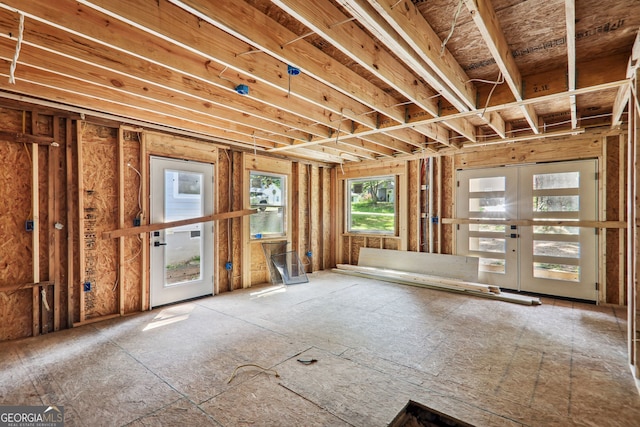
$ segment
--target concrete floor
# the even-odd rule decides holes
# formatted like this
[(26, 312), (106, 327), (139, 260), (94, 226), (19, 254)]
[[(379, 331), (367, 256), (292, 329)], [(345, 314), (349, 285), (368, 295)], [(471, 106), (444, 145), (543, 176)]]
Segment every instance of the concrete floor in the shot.
[[(410, 399), (477, 426), (640, 426), (640, 399), (626, 359), (626, 309), (544, 299), (542, 306), (526, 306), (324, 272), (310, 274), (310, 283), (285, 287), (255, 287), (38, 337), (0, 344), (0, 401), (2, 405), (63, 405), (67, 426), (387, 426)], [(250, 366), (240, 367), (231, 382), (227, 382), (236, 368), (244, 364), (257, 364), (272, 371)], [(317, 362), (305, 366), (299, 358), (314, 358)]]

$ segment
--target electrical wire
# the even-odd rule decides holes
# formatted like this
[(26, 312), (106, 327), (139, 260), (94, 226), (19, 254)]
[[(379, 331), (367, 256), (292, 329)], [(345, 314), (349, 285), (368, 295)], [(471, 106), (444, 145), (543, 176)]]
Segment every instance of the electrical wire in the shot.
[(456, 26), (457, 20), (461, 12), (463, 3), (463, 0), (459, 0), (458, 6), (456, 11), (454, 15), (452, 25), (449, 33), (445, 39), (443, 41), (441, 45), (441, 51), (440, 56), (444, 55), (446, 45), (452, 36), (454, 32)]
[(482, 118), (484, 118), (484, 115), (488, 106), (493, 93), (498, 85), (504, 83), (505, 81), (504, 77), (500, 71), (497, 81), (493, 82), (494, 84), (489, 94), (481, 115)]
[(275, 369), (265, 368), (259, 365), (251, 363), (247, 363), (249, 364), (244, 364), (237, 366), (230, 377), (227, 381), (227, 385), (228, 384), (233, 380), (236, 375), (238, 370), (244, 367), (249, 367), (249, 366), (258, 368), (265, 372), (272, 372), (274, 373), (276, 378), (277, 378), (281, 377)]
[(20, 18), (19, 23), (19, 32), (17, 41), (16, 48), (13, 59), (11, 63), (10, 67), (9, 84), (15, 84), (15, 72), (23, 38), (24, 26), (24, 19), (25, 17), (23, 13), (19, 13)]
[(138, 215), (142, 214), (141, 195), (142, 174), (133, 166), (128, 161), (127, 166), (132, 169), (137, 173), (139, 177), (138, 194), (138, 209), (139, 207)]

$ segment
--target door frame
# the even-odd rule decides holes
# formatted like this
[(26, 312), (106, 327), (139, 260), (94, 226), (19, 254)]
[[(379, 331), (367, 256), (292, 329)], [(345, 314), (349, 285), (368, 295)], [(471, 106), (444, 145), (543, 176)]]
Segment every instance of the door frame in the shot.
[[(566, 161), (457, 170), (456, 175), (457, 184), (455, 188), (456, 218), (470, 218), (469, 201), (473, 195), (469, 188), (469, 179), (488, 177), (508, 177), (503, 195), (499, 191), (483, 190), (477, 197), (504, 196), (504, 212), (497, 213), (495, 217), (504, 220), (504, 259), (513, 261), (512, 252), (517, 255), (516, 266), (505, 265), (505, 274), (499, 274), (483, 271), (478, 272), (480, 281), (507, 288), (556, 296), (588, 300), (598, 302), (599, 263), (598, 259), (600, 248), (598, 234), (590, 228), (580, 227), (576, 240), (580, 242), (580, 289), (571, 289), (570, 281), (566, 281), (525, 275), (534, 262), (533, 245), (535, 240), (534, 229), (531, 225), (509, 226), (509, 220), (534, 220), (534, 215), (530, 200), (533, 196), (531, 185), (527, 185), (530, 177), (541, 174), (580, 171), (579, 193), (580, 197), (579, 211), (573, 211), (581, 221), (598, 221), (599, 190), (598, 177), (599, 158)], [(469, 250), (470, 225), (461, 224), (454, 229), (455, 253), (464, 255), (474, 251)], [(512, 282), (516, 269), (515, 286), (505, 285)], [(490, 238), (501, 238), (495, 231), (494, 233)], [(491, 219), (490, 211), (484, 218)], [(511, 196), (508, 191), (516, 191)], [(518, 181), (511, 184), (509, 180)], [(593, 288), (589, 287), (593, 281)], [(532, 253), (527, 254), (525, 249)]]
[[(161, 230), (160, 236), (154, 237), (154, 232), (149, 233), (149, 308), (151, 309), (155, 307), (205, 295), (215, 294), (215, 252), (214, 226), (213, 221), (204, 222), (201, 233), (203, 246), (200, 266), (201, 264), (202, 283), (197, 285), (199, 290), (191, 296), (183, 297), (186, 286), (193, 283), (178, 284), (171, 288), (163, 290), (168, 292), (163, 296), (159, 295), (156, 283), (160, 279), (164, 285), (164, 260), (160, 263), (157, 257), (158, 251), (162, 250), (164, 255), (164, 249), (154, 247), (154, 241), (160, 241), (164, 239), (166, 230)], [(214, 189), (215, 167), (213, 163), (179, 159), (155, 155), (150, 155), (149, 160), (149, 217), (151, 223), (165, 223), (164, 201), (165, 189), (164, 170), (172, 167), (177, 170), (189, 170), (189, 168), (180, 169), (186, 165), (191, 166), (192, 171), (205, 174), (202, 190), (204, 205), (200, 216), (213, 214), (215, 207), (215, 193)], [(158, 180), (162, 183), (162, 212), (158, 212), (158, 206), (154, 206), (154, 198), (159, 195), (153, 193), (157, 190)], [(161, 264), (163, 268), (161, 273), (155, 270)]]

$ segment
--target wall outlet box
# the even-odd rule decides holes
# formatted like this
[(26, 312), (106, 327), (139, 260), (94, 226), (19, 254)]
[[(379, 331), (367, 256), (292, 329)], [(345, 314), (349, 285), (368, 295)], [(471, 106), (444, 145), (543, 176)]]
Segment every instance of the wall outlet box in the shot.
[(135, 217), (137, 218), (134, 218), (133, 222), (133, 226), (135, 227), (139, 227), (141, 225), (141, 221), (140, 217)]
[(28, 232), (30, 232), (34, 230), (34, 224), (33, 220), (26, 220), (25, 223), (25, 230)]
[(87, 281), (83, 284), (84, 293), (85, 292), (90, 292), (92, 287), (91, 282)]
[(226, 270), (228, 271), (232, 270), (232, 262), (226, 262), (225, 267)]

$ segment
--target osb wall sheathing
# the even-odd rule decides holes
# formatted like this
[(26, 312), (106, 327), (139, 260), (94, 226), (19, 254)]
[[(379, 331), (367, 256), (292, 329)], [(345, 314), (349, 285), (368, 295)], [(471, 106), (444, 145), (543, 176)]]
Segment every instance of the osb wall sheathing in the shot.
[[(32, 235), (25, 231), (25, 221), (31, 217), (31, 147), (8, 140), (0, 140), (0, 187), (3, 192), (3, 213), (0, 217), (0, 279), (0, 286), (15, 286), (32, 283)], [(14, 339), (31, 335), (32, 292), (31, 288), (0, 293), (0, 340)], [(3, 130), (22, 133), (22, 111), (0, 109)]]
[[(626, 207), (625, 203), (626, 195), (626, 137), (613, 136), (607, 138), (606, 151), (606, 220), (615, 221), (625, 221)], [(626, 229), (606, 229), (606, 236), (606, 281), (606, 301), (615, 304), (624, 304), (626, 300), (625, 286), (626, 274), (624, 263), (619, 262), (626, 259)]]
[[(6, 201), (0, 221), (0, 287), (10, 288), (5, 292), (0, 292), (0, 341), (29, 336), (34, 333), (32, 324), (34, 308), (38, 319), (37, 333), (49, 333), (57, 327), (67, 328), (68, 275), (67, 234), (65, 227), (68, 223), (66, 189), (66, 154), (67, 120), (50, 114), (41, 114), (9, 108), (0, 108), (0, 119), (3, 131), (52, 137), (59, 146), (44, 144), (37, 147), (38, 167), (38, 199), (39, 251), (38, 255), (39, 281), (54, 281), (58, 272), (56, 288), (60, 296), (58, 305), (54, 305), (54, 286), (44, 286), (45, 294), (39, 297), (47, 304), (42, 303), (34, 307), (31, 287), (20, 289), (19, 286), (33, 283), (33, 233), (25, 229), (25, 220), (34, 218), (35, 212), (32, 206), (32, 159), (34, 155), (32, 144), (18, 143), (10, 138), (0, 143), (0, 184)], [(55, 229), (54, 222), (62, 224), (62, 230)]]
[(84, 215), (84, 235), (81, 243), (84, 247), (85, 255), (85, 265), (81, 273), (81, 281), (91, 283), (91, 291), (84, 292), (85, 320), (119, 312), (117, 272), (118, 254), (116, 239), (105, 239), (101, 237), (103, 232), (112, 231), (118, 229), (118, 179), (116, 166), (118, 133), (117, 129), (82, 123), (80, 147), (82, 151), (82, 177), (84, 190), (82, 211)]

